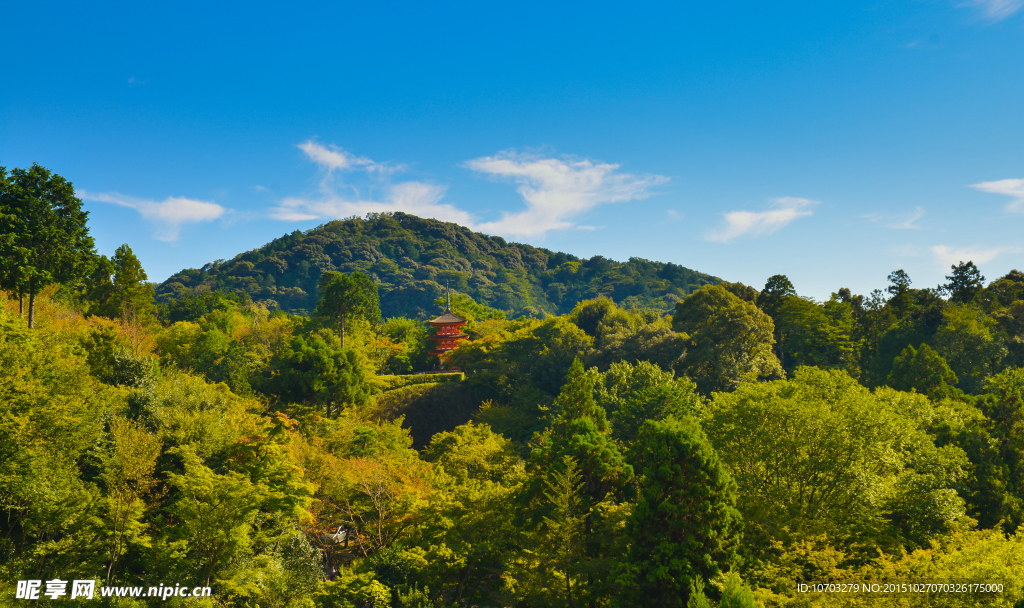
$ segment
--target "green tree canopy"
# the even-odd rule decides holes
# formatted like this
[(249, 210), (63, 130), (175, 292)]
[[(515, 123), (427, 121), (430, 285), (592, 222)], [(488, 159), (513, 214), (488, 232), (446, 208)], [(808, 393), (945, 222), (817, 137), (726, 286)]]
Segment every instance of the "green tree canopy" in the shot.
[(978, 299), (988, 307), (999, 306), (1010, 306), (1013, 302), (1024, 300), (1024, 272), (1017, 270), (1012, 270), (1004, 276), (990, 283), (979, 295)]
[(100, 255), (96, 260), (96, 265), (86, 282), (87, 288), (84, 294), (84, 299), (87, 306), (82, 306), (91, 314), (102, 314), (108, 317), (111, 306), (110, 302), (114, 289), (112, 279), (115, 269), (113, 260), (104, 255)]
[(786, 275), (774, 275), (767, 280), (763, 289), (757, 297), (757, 304), (765, 313), (774, 318), (777, 311), (783, 301), (789, 297), (796, 296), (797, 293), (793, 285)]
[(772, 316), (776, 327), (777, 352), (786, 372), (791, 374), (797, 367), (811, 365), (823, 368), (842, 368), (857, 377), (860, 371), (857, 360), (859, 345), (853, 338), (855, 329), (851, 305), (840, 301), (835, 297), (821, 304), (809, 298), (790, 296), (782, 299)]
[(154, 298), (154, 288), (148, 281), (148, 277), (140, 262), (126, 243), (116, 249), (111, 261), (112, 279), (107, 278), (111, 285), (110, 295), (102, 311), (111, 318), (138, 319), (150, 319), (155, 311)]
[(333, 324), (340, 329), (341, 345), (344, 349), (346, 317), (361, 317), (375, 324), (381, 318), (376, 284), (363, 272), (355, 272), (348, 275), (330, 270), (321, 276), (318, 289), (319, 298), (315, 314), (319, 317)]
[(892, 296), (891, 304), (896, 311), (898, 318), (902, 318), (905, 314), (909, 306), (909, 293), (912, 282), (908, 274), (903, 269), (898, 269), (889, 274), (887, 278), (890, 284), (885, 290)]
[(645, 422), (635, 448), (642, 471), (640, 497), (627, 523), (627, 532), (632, 540), (627, 558), (628, 572), (625, 590), (629, 605), (680, 607), (687, 606), (691, 582), (700, 577), (706, 580), (715, 578), (724, 566), (731, 564), (736, 555), (741, 519), (736, 506), (736, 486), (694, 418), (687, 417)]
[(485, 424), (468, 423), (451, 431), (436, 434), (422, 455), (427, 461), (435, 463), (431, 500), (424, 522), (417, 532), (425, 539), (426, 557), (428, 564), (425, 581), (434, 589), (449, 588), (455, 602), (465, 601), (470, 605), (500, 605), (499, 590), (489, 584), (490, 574), (503, 569), (510, 556), (514, 559), (520, 550), (521, 536), (508, 512), (522, 481), (523, 468), (509, 441), (494, 432)]
[(753, 526), (777, 538), (786, 536), (785, 528), (797, 535), (826, 533), (842, 540), (869, 533), (871, 542), (886, 545), (900, 540), (921, 543), (951, 527), (963, 513), (963, 502), (952, 488), (964, 475), (967, 462), (963, 451), (954, 446), (937, 447), (922, 421), (928, 419), (932, 406), (926, 397), (880, 388), (873, 394), (843, 371), (799, 368), (791, 380), (743, 385), (733, 393), (717, 393), (702, 420), (711, 441), (739, 484), (743, 513)]
[(53, 283), (77, 281), (89, 275), (95, 265), (94, 244), (86, 225), (88, 212), (82, 210), (82, 201), (75, 196), (72, 183), (34, 163), (30, 169), (13, 169), (0, 187), (0, 257), (5, 288), (23, 290), (29, 292), (29, 328), (34, 327), (35, 297), (42, 288)]
[[(673, 370), (686, 350), (686, 337), (673, 331), (669, 319), (662, 316), (661, 312), (653, 309), (637, 309), (625, 310), (612, 304), (598, 323), (595, 332), (595, 352), (588, 360), (603, 370), (618, 360), (631, 362), (650, 361), (665, 370)], [(596, 300), (582, 305), (576, 309), (582, 312), (591, 311), (597, 306), (587, 304), (601, 302)]]
[(731, 390), (742, 382), (785, 375), (772, 349), (774, 326), (770, 317), (757, 308), (753, 303), (744, 301), (720, 286), (704, 286), (676, 305), (676, 312), (673, 319), (673, 329), (688, 336), (687, 350), (679, 365), (679, 369), (694, 380), (702, 393)]
[(945, 288), (949, 294), (952, 302), (963, 304), (974, 301), (984, 288), (985, 277), (981, 275), (980, 271), (971, 260), (965, 263), (961, 261), (958, 265), (951, 265), (952, 274), (946, 276), (947, 282)]
[(604, 319), (608, 314), (616, 309), (615, 303), (611, 299), (604, 296), (600, 296), (593, 299), (579, 302), (569, 315), (570, 320), (591, 337), (597, 337), (599, 326)]
[[(581, 497), (584, 484), (579, 469), (571, 456), (565, 455), (563, 459), (561, 468), (551, 471), (550, 478), (545, 480), (546, 489), (543, 494), (552, 508), (550, 516), (543, 516), (547, 542), (543, 542), (542, 560), (545, 566), (561, 572), (565, 585), (564, 591), (567, 607), (575, 608), (576, 602), (573, 583), (577, 576), (578, 563), (583, 553), (584, 535), (584, 510)], [(576, 595), (580, 595), (577, 588)]]
[(720, 285), (728, 291), (742, 300), (747, 302), (758, 303), (759, 292), (754, 288), (739, 282), (732, 282), (724, 281), (718, 285)]
[(935, 336), (933, 344), (936, 350), (947, 362), (958, 378), (960, 388), (970, 394), (976, 394), (980, 392), (986, 377), (992, 375), (999, 369), (1001, 361), (1008, 351), (1004, 343), (1005, 336), (1000, 332), (998, 322), (973, 305), (950, 305), (942, 312), (942, 324)]
[(624, 446), (631, 446), (638, 438), (640, 429), (646, 420), (660, 420), (670, 417), (681, 418), (694, 413), (703, 402), (693, 382), (684, 376), (676, 378), (672, 371), (664, 371), (657, 366), (645, 361), (634, 364), (625, 361), (612, 364), (610, 369), (601, 375), (601, 379), (596, 388), (596, 397), (599, 405), (609, 413), (612, 423), (612, 436)]
[(329, 330), (323, 329), (310, 335), (294, 337), (286, 350), (276, 357), (273, 363), (270, 377), (264, 381), (263, 389), (287, 404), (302, 404), (322, 409), (327, 416), (336, 415), (347, 405), (364, 405), (371, 394), (367, 376), (356, 350), (342, 348), (337, 337)]
[(985, 386), (986, 392), (980, 403), (982, 409), (992, 421), (990, 434), (998, 440), (1001, 462), (1006, 468), (1009, 490), (1004, 500), (1007, 504), (1003, 507), (1007, 517), (1006, 527), (1011, 531), (1024, 523), (1024, 367), (1006, 370), (988, 379)]
[(942, 357), (926, 344), (922, 344), (918, 350), (908, 345), (894, 361), (893, 368), (888, 377), (888, 385), (897, 390), (906, 391), (913, 389), (934, 399), (959, 396), (963, 394), (952, 386), (958, 383), (956, 376)]
[(573, 362), (562, 390), (552, 407), (556, 414), (549, 430), (539, 437), (537, 448), (532, 451), (531, 462), (541, 470), (559, 468), (566, 456), (571, 456), (579, 466), (584, 484), (585, 508), (591, 509), (611, 492), (632, 479), (633, 472), (609, 435), (610, 429), (604, 409), (597, 405), (594, 396), (594, 382), (577, 357)]
[(0, 289), (18, 293), (19, 297), (19, 315), (23, 313), (23, 300), (22, 293), (27, 285), (25, 273), (29, 262), (27, 249), (18, 246), (18, 240), (19, 234), (16, 229), (18, 218), (5, 208), (5, 201), (11, 200), (13, 183), (9, 177), (5, 167), (0, 166), (0, 253)]

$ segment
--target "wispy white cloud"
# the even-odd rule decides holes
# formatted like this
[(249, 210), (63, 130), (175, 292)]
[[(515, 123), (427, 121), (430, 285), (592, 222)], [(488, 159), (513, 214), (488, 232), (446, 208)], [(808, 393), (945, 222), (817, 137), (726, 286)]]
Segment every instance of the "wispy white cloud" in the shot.
[(685, 216), (685, 214), (675, 209), (665, 209), (665, 219), (658, 223), (659, 226), (678, 222), (682, 220)]
[[(447, 187), (415, 181), (390, 184), (387, 177), (404, 169), (404, 165), (392, 165), (376, 162), (366, 157), (354, 155), (337, 146), (325, 145), (310, 140), (297, 145), (309, 158), (327, 172), (320, 184), (319, 195), (306, 197), (295, 196), (282, 199), (269, 213), (271, 218), (286, 221), (327, 220), (376, 213), (400, 211), (420, 216), (471, 225), (473, 217), (451, 205), (441, 203)], [(373, 185), (385, 193), (382, 200), (369, 200), (361, 196), (356, 188), (333, 174), (362, 170), (374, 178)]]
[(518, 184), (517, 190), (526, 202), (526, 211), (506, 212), (500, 220), (478, 224), (476, 228), (486, 232), (519, 236), (536, 236), (552, 230), (585, 228), (574, 223), (574, 219), (602, 204), (639, 200), (651, 195), (651, 188), (668, 182), (668, 177), (657, 175), (636, 175), (620, 172), (620, 165), (573, 158), (554, 158), (522, 153), (511, 150), (492, 156), (478, 158), (467, 162), (466, 167), (492, 177), (510, 179)]
[(960, 6), (976, 7), (980, 10), (985, 18), (994, 21), (998, 21), (1009, 17), (1020, 11), (1024, 6), (1024, 0), (970, 0), (959, 5)]
[(888, 226), (895, 229), (920, 229), (920, 226), (915, 224), (925, 215), (924, 209), (920, 206), (916, 206), (914, 211), (891, 223)]
[(472, 216), (448, 204), (440, 204), (446, 187), (418, 182), (406, 182), (387, 187), (387, 194), (383, 201), (369, 201), (345, 197), (332, 190), (324, 191), (319, 198), (288, 197), (282, 200), (278, 207), (271, 209), (270, 216), (275, 219), (289, 221), (305, 221), (319, 219), (336, 219), (353, 216), (362, 216), (369, 213), (378, 213), (400, 211), (415, 215), (472, 226)]
[(978, 265), (992, 260), (1002, 254), (1017, 252), (1019, 248), (983, 248), (979, 247), (953, 248), (943, 245), (938, 245), (931, 248), (933, 258), (938, 265), (945, 269), (962, 262), (971, 261)]
[(146, 219), (155, 225), (157, 229), (154, 238), (164, 241), (177, 241), (181, 229), (182, 224), (211, 221), (220, 218), (231, 211), (215, 203), (180, 197), (170, 197), (160, 202), (126, 196), (118, 193), (95, 193), (79, 190), (76, 195), (85, 200), (113, 204), (136, 210)]
[(1007, 195), (1014, 199), (1006, 206), (1006, 211), (1017, 213), (1024, 213), (1024, 179), (1006, 179), (997, 181), (983, 182), (969, 186), (985, 192)]
[[(528, 205), (525, 211), (507, 213), (498, 221), (480, 223), (473, 215), (443, 201), (447, 187), (416, 181), (391, 184), (390, 175), (403, 169), (403, 165), (386, 165), (348, 152), (336, 146), (323, 145), (310, 140), (298, 145), (308, 158), (326, 171), (317, 196), (283, 198), (269, 213), (272, 218), (287, 221), (304, 221), (359, 216), (369, 213), (399, 211), (456, 223), (489, 233), (519, 236), (534, 236), (558, 229), (596, 230), (594, 226), (576, 224), (573, 219), (601, 204), (637, 200), (650, 195), (650, 188), (666, 182), (668, 178), (655, 175), (634, 175), (621, 172), (618, 165), (571, 158), (552, 158), (509, 151), (468, 161), (466, 167), (495, 178), (508, 178), (518, 184), (517, 189)], [(354, 185), (360, 180), (345, 180), (340, 174), (359, 171), (368, 173), (370, 183), (384, 195), (375, 200), (362, 196)]]
[(882, 222), (887, 227), (893, 229), (922, 229), (917, 223), (925, 214), (924, 209), (919, 206), (915, 206), (914, 211), (900, 215), (888, 215), (880, 213), (873, 213), (860, 216), (871, 222)]
[(303, 151), (309, 159), (317, 163), (330, 174), (336, 171), (345, 171), (362, 170), (368, 173), (374, 173), (385, 175), (401, 171), (405, 169), (404, 165), (390, 165), (386, 163), (378, 163), (366, 157), (356, 156), (334, 145), (325, 146), (312, 140), (308, 140), (296, 146)]
[(718, 230), (710, 232), (706, 235), (706, 240), (716, 242), (726, 243), (738, 237), (745, 235), (753, 235), (770, 234), (784, 227), (799, 218), (809, 216), (813, 214), (812, 208), (819, 202), (803, 198), (791, 197), (774, 198), (772, 209), (763, 212), (735, 211), (724, 214), (725, 226)]

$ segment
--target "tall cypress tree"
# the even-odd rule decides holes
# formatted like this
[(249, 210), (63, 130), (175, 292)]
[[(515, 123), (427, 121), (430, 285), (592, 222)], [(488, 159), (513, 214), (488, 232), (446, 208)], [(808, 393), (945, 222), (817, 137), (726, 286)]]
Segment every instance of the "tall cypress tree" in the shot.
[(23, 314), (23, 291), (25, 286), (24, 271), (27, 264), (27, 251), (18, 245), (18, 233), (16, 228), (17, 218), (6, 208), (11, 195), (12, 184), (5, 167), (0, 166), (0, 254), (0, 289), (19, 293), (19, 315)]
[(152, 315), (154, 307), (154, 287), (148, 281), (148, 277), (140, 262), (127, 244), (122, 244), (116, 251), (112, 261), (113, 272), (112, 285), (112, 291), (108, 306), (111, 317), (132, 318), (147, 318)]
[(579, 465), (582, 478), (584, 482), (585, 509), (589, 509), (605, 498), (611, 491), (629, 481), (633, 477), (632, 470), (609, 435), (610, 429), (604, 409), (597, 404), (594, 398), (594, 384), (577, 357), (571, 365), (566, 381), (555, 403), (556, 415), (548, 432), (539, 438), (539, 447), (532, 452), (531, 460), (543, 470), (559, 469), (565, 456), (571, 456)]
[(627, 523), (627, 532), (632, 540), (628, 556), (629, 585), (624, 590), (633, 605), (681, 608), (687, 605), (691, 582), (700, 577), (706, 580), (714, 579), (724, 566), (735, 559), (741, 515), (736, 508), (736, 485), (696, 421), (688, 417), (683, 419), (668, 418), (662, 421), (646, 421), (634, 449), (643, 472), (639, 499)]
[(29, 295), (29, 328), (34, 327), (35, 298), (41, 289), (53, 283), (77, 281), (88, 275), (95, 264), (94, 244), (86, 225), (88, 212), (82, 210), (82, 201), (75, 196), (72, 183), (36, 164), (29, 169), (13, 169), (0, 190), (0, 259), (5, 260), (3, 271), (5, 288), (25, 289)]
[[(545, 478), (552, 478), (556, 484), (560, 475), (566, 474), (566, 463), (570, 461), (578, 465), (580, 498), (578, 511), (583, 525), (581, 560), (592, 560), (604, 557), (601, 539), (593, 533), (600, 512), (596, 507), (610, 494), (625, 487), (633, 477), (633, 470), (610, 436), (611, 429), (604, 409), (594, 400), (594, 385), (578, 357), (573, 361), (566, 380), (553, 408), (557, 412), (549, 429), (536, 438), (536, 447), (531, 454), (530, 468), (535, 474), (526, 494), (538, 499), (544, 489), (542, 483)], [(585, 582), (581, 580), (578, 589), (569, 595), (581, 600), (603, 585), (599, 567), (589, 570)]]
[(972, 302), (984, 287), (985, 277), (981, 275), (980, 271), (971, 260), (951, 266), (952, 274), (945, 276), (948, 282), (944, 287), (950, 295), (950, 300), (956, 303), (965, 303)]
[(775, 352), (781, 364), (785, 366), (784, 349), (784, 338), (778, 318), (780, 310), (787, 299), (791, 297), (795, 297), (797, 293), (793, 285), (786, 275), (774, 275), (767, 280), (763, 289), (757, 297), (756, 304), (760, 309), (772, 318), (774, 324)]

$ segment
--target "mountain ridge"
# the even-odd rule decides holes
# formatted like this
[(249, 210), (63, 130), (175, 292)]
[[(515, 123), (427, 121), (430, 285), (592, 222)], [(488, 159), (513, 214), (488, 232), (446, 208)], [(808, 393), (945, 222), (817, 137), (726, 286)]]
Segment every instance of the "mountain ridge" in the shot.
[(382, 314), (387, 317), (398, 316), (426, 318), (436, 313), (435, 299), (443, 294), (445, 280), (457, 291), (468, 294), (479, 302), (507, 312), (511, 316), (541, 316), (567, 313), (578, 301), (604, 295), (621, 305), (671, 310), (675, 302), (702, 285), (721, 283), (722, 279), (671, 263), (656, 262), (634, 257), (623, 263), (596, 256), (587, 259), (479, 233), (457, 224), (395, 212), (331, 221), (304, 232), (297, 230), (227, 260), (217, 260), (197, 269), (182, 269), (157, 286), (157, 301), (165, 302), (202, 291), (245, 291), (252, 299), (289, 312), (307, 314), (316, 306), (316, 286), (320, 275), (327, 270), (367, 273), (379, 287)]

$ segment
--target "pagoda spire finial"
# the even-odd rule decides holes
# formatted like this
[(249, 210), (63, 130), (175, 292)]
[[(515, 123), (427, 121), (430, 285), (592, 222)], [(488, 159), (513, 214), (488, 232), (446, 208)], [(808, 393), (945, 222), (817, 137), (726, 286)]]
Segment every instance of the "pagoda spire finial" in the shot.
[(450, 296), (449, 281), (450, 280), (446, 279), (446, 304), (445, 313), (451, 313), (450, 304)]

